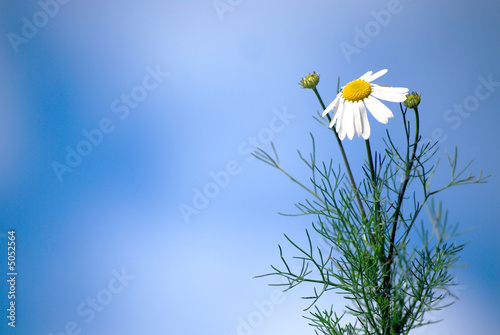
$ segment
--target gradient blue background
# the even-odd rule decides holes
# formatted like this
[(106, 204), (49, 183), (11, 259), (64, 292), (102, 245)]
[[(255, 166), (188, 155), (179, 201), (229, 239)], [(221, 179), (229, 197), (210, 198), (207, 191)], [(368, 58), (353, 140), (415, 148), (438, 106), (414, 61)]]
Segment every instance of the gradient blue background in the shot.
[[(327, 133), (312, 118), (319, 106), (311, 91), (303, 90), (296, 83), (311, 70), (321, 74), (320, 92), (327, 102), (334, 98), (338, 75), (344, 84), (370, 70), (390, 69), (378, 82), (421, 91), (422, 135), (430, 139), (433, 131), (440, 132), (442, 150), (458, 147), (462, 164), (474, 159), (472, 170), (494, 175), (487, 184), (453, 189), (439, 197), (450, 211), (449, 220), (474, 229), (462, 239), (470, 241), (461, 258), (468, 267), (457, 270), (459, 302), (434, 316), (445, 320), (413, 334), (493, 334), (498, 332), (500, 266), (499, 227), (499, 86), (461, 121), (445, 121), (445, 112), (474, 94), (481, 76), (500, 83), (500, 3), (493, 1), (402, 1), (388, 23), (348, 60), (339, 48), (343, 42), (355, 46), (356, 28), (363, 30), (375, 20), (371, 13), (389, 9), (387, 1), (232, 1), (220, 16), (211, 1), (72, 1), (60, 6), (58, 13), (16, 52), (6, 36), (11, 32), (21, 34), (23, 16), (31, 20), (41, 8), (38, 2), (3, 0), (0, 5), (0, 194), (1, 334), (59, 334), (70, 321), (77, 322), (82, 334), (313, 334), (301, 312), (308, 304), (299, 296), (311, 294), (313, 287), (305, 286), (278, 298), (268, 279), (251, 279), (279, 264), (277, 244), (281, 244), (290, 257), (294, 255), (283, 237), (283, 232), (302, 242), (311, 219), (280, 217), (277, 212), (294, 212), (293, 204), (305, 197), (304, 192), (280, 174), (261, 163), (251, 160), (237, 148), (248, 148), (249, 136), (257, 136), (270, 126), (276, 110), (295, 115), (281, 131), (272, 134), (284, 165), (304, 179), (308, 172), (299, 165), (296, 148), (309, 152), (309, 130), (316, 134), (320, 157), (338, 153)], [(109, 118), (115, 127), (61, 183), (52, 167), (54, 160), (64, 164), (67, 146), (74, 148), (84, 137), (81, 131), (95, 129), (103, 118)], [(6, 230), (17, 230), (18, 292), (17, 326), (14, 331), (6, 325)], [(123, 121), (110, 107), (113, 101), (142, 83), (149, 66), (170, 73)], [(178, 207), (192, 204), (196, 189), (201, 190), (211, 181), (210, 174), (224, 170), (229, 161), (236, 161), (239, 173), (187, 223)], [(77, 306), (107, 288), (115, 271), (124, 269), (133, 278), (89, 324), (77, 312)], [(364, 144), (358, 138), (344, 144), (354, 167), (364, 160)], [(398, 114), (386, 127), (371, 120), (374, 147), (386, 128), (399, 130), (401, 118)], [(259, 321), (255, 304), (275, 297), (272, 313)], [(342, 297), (332, 294), (322, 302), (343, 309)], [(253, 317), (259, 325), (243, 332), (240, 321)], [(445, 163), (434, 184), (441, 185), (449, 180)]]

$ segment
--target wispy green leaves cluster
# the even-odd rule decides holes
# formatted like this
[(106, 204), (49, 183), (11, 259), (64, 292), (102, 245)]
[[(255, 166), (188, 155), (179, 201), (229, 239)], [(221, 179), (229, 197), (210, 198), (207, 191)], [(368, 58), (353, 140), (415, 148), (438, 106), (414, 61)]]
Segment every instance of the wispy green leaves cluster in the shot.
[[(285, 235), (297, 253), (292, 257), (301, 261), (299, 269), (293, 268), (280, 247), (282, 266), (272, 266), (273, 272), (261, 276), (278, 276), (285, 279), (285, 283), (275, 284), (289, 289), (303, 283), (312, 283), (312, 295), (304, 298), (310, 299), (310, 314), (306, 317), (319, 334), (370, 334), (385, 335), (408, 334), (411, 329), (436, 321), (426, 318), (426, 312), (445, 308), (453, 299), (450, 289), (455, 284), (454, 273), (463, 244), (453, 242), (458, 232), (458, 225), (450, 225), (440, 203), (436, 204), (434, 198), (438, 193), (455, 186), (485, 182), (486, 178), (468, 173), (470, 162), (462, 169), (458, 167), (457, 150), (447, 159), (451, 169), (450, 183), (434, 188), (431, 183), (439, 165), (434, 156), (438, 150), (437, 144), (423, 144), (419, 134), (419, 113), (416, 106), (411, 122), (408, 109), (400, 105), (405, 142), (396, 144), (388, 132), (384, 140), (385, 146), (381, 152), (373, 154), (369, 140), (366, 140), (367, 155), (360, 184), (355, 183), (346, 158), (344, 167), (334, 165), (332, 161), (317, 161), (314, 137), (311, 133), (312, 149), (308, 157), (298, 151), (299, 158), (309, 169), (310, 177), (304, 182), (288, 173), (280, 163), (276, 148), (272, 144), (272, 154), (260, 149), (254, 154), (256, 158), (278, 170), (308, 192), (309, 197), (296, 205), (299, 211), (296, 215), (313, 215), (312, 229), (306, 230), (307, 244), (303, 247)], [(320, 310), (315, 303), (323, 294), (332, 290), (345, 296), (346, 304), (344, 310)], [(355, 323), (342, 320), (346, 312), (354, 317)], [(429, 217), (421, 215), (425, 208)]]

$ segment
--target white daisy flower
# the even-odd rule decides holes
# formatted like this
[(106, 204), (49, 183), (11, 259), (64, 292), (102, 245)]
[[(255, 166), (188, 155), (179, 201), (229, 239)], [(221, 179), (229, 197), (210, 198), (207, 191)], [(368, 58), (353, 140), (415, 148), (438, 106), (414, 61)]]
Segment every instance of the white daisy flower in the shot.
[(393, 117), (391, 110), (382, 103), (378, 99), (394, 102), (404, 102), (409, 91), (407, 88), (390, 86), (370, 83), (385, 74), (388, 70), (384, 69), (373, 74), (371, 70), (358, 79), (351, 82), (344, 86), (333, 102), (323, 111), (323, 117), (333, 110), (330, 127), (336, 124), (336, 130), (340, 139), (344, 139), (346, 135), (352, 140), (354, 134), (358, 137), (362, 136), (365, 140), (369, 138), (371, 131), (366, 110), (368, 109), (378, 122), (386, 124), (389, 118)]

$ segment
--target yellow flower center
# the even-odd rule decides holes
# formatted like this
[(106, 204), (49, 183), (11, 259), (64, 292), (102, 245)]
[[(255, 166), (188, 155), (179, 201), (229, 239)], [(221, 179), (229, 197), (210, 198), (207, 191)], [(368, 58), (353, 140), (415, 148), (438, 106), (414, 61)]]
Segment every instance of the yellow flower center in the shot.
[(361, 79), (357, 79), (347, 84), (342, 91), (342, 94), (345, 100), (354, 102), (362, 100), (368, 97), (371, 93), (371, 87), (369, 83)]

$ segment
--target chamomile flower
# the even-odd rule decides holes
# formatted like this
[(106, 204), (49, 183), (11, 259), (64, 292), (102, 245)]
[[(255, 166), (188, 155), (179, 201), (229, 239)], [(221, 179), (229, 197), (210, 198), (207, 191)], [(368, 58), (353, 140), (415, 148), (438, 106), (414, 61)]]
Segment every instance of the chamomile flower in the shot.
[(368, 109), (378, 122), (386, 124), (389, 118), (393, 117), (391, 110), (377, 99), (394, 102), (405, 102), (409, 89), (401, 87), (393, 87), (385, 85), (370, 83), (385, 74), (389, 70), (385, 69), (373, 74), (372, 70), (366, 73), (358, 79), (351, 82), (344, 86), (333, 102), (324, 110), (323, 116), (327, 115), (329, 112), (333, 112), (330, 124), (330, 128), (336, 125), (336, 130), (340, 139), (344, 139), (346, 135), (351, 140), (355, 134), (358, 137), (362, 136), (365, 140), (369, 138), (371, 132), (366, 109)]

